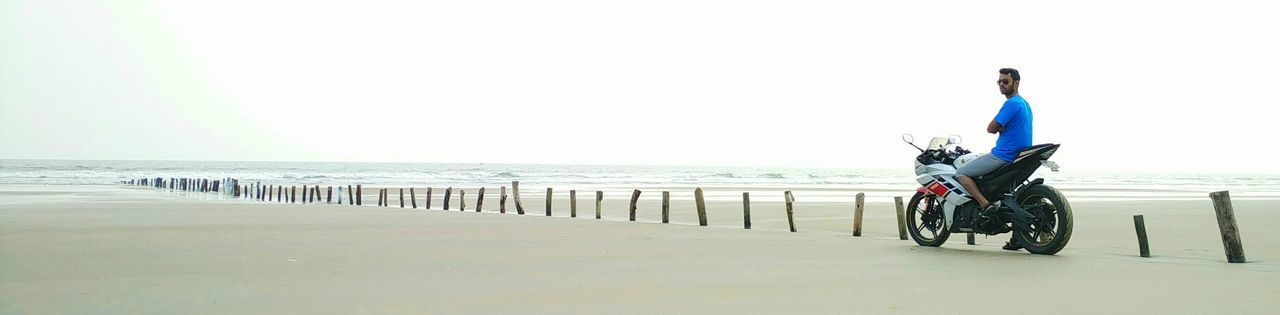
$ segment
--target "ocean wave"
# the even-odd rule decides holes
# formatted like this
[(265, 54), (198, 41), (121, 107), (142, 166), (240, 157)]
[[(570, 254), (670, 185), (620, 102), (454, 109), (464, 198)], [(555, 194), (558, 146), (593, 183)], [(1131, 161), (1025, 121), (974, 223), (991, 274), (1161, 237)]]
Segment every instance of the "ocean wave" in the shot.
[(707, 176), (709, 177), (728, 178), (740, 178), (740, 177), (733, 173), (732, 173), (726, 172), (728, 173), (718, 173), (711, 175)]
[(785, 178), (782, 174), (778, 173), (767, 173), (757, 176), (757, 178), (781, 179), (785, 179)]

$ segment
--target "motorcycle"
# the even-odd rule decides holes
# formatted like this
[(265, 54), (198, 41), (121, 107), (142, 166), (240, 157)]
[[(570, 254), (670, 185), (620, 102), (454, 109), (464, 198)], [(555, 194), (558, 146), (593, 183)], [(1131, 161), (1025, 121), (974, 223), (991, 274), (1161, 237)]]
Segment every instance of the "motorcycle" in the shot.
[(1061, 145), (1052, 143), (1035, 145), (1022, 149), (1015, 160), (988, 174), (973, 178), (982, 194), (999, 206), (986, 214), (957, 179), (956, 169), (986, 153), (973, 153), (957, 145), (961, 141), (959, 136), (933, 138), (925, 149), (915, 145), (913, 135), (903, 134), (903, 140), (922, 152), (915, 159), (915, 173), (920, 186), (908, 204), (907, 220), (909, 233), (918, 245), (936, 247), (942, 245), (952, 233), (971, 233), (993, 235), (1014, 232), (1013, 241), (1031, 253), (1049, 255), (1056, 254), (1066, 246), (1072, 234), (1072, 212), (1067, 198), (1057, 189), (1044, 183), (1043, 178), (1028, 180), (1039, 167), (1046, 167), (1055, 172), (1059, 169), (1058, 165), (1049, 159)]

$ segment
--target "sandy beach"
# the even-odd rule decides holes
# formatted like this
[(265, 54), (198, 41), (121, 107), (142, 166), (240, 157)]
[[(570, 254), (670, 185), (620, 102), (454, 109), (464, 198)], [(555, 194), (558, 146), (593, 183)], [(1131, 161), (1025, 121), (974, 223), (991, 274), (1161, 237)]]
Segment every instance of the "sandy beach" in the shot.
[[(399, 209), (396, 190), (392, 190), (392, 207), (376, 208), (376, 189), (365, 187), (364, 207), (327, 204), (278, 204), (130, 186), (96, 185), (0, 185), (0, 314), (279, 313), (833, 313), (982, 312), (1019, 309), (1042, 313), (1270, 313), (1280, 302), (1280, 235), (1273, 222), (1280, 222), (1280, 204), (1273, 200), (1235, 200), (1234, 205), (1249, 264), (1226, 264), (1210, 199), (1197, 200), (1072, 202), (1076, 223), (1071, 244), (1055, 257), (1000, 250), (1008, 234), (977, 240), (977, 245), (965, 245), (964, 235), (955, 235), (941, 248), (926, 248), (898, 239), (891, 198), (868, 198), (863, 237), (850, 236), (853, 202), (805, 202), (804, 195), (796, 195), (797, 233), (789, 233), (781, 196), (752, 195), (753, 230), (743, 230), (741, 201), (713, 200), (708, 204), (710, 227), (698, 227), (692, 201), (673, 199), (671, 224), (660, 224), (659, 194), (647, 192), (641, 198), (638, 222), (627, 222), (627, 204), (622, 198), (605, 199), (603, 220), (595, 220), (591, 194), (579, 192), (578, 218), (569, 218), (569, 200), (555, 199), (552, 217), (544, 217), (543, 187), (521, 187), (527, 215), (516, 215), (509, 198), (506, 215), (497, 213), (497, 190), (489, 188), (483, 213), (474, 213), (474, 191), (468, 191), (467, 211), (441, 211), (439, 191), (433, 210)], [(1139, 258), (1131, 217), (1144, 213), (1153, 257)]]

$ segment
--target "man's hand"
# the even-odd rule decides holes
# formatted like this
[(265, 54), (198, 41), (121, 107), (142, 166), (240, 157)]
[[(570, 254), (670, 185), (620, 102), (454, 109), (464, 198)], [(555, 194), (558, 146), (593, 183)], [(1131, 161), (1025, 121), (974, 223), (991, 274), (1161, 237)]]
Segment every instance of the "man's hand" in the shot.
[(993, 134), (1004, 131), (1004, 127), (997, 122), (997, 121), (993, 119), (989, 124), (987, 127), (987, 132)]

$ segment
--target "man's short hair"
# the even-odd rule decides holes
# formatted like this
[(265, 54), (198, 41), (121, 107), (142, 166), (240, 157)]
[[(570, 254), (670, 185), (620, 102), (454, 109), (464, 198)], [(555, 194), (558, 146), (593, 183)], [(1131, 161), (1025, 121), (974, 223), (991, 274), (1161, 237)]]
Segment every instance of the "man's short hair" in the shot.
[(999, 71), (1000, 74), (1005, 74), (1010, 75), (1014, 82), (1015, 81), (1020, 81), (1020, 76), (1018, 70), (1017, 70), (1013, 68), (1001, 68)]

